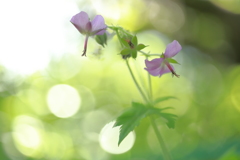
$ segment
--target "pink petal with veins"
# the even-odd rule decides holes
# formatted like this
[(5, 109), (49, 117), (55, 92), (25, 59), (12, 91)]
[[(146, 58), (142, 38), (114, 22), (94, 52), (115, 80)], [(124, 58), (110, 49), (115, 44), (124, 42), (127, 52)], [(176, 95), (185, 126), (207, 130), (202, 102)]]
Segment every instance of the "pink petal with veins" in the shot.
[(172, 43), (168, 44), (164, 54), (165, 58), (170, 58), (174, 56), (179, 52), (180, 52), (180, 51), (182, 48), (180, 44), (179, 45), (178, 41), (174, 40)]
[(104, 34), (106, 30), (107, 27), (105, 23), (104, 19), (101, 15), (97, 15), (92, 21), (91, 24), (92, 22), (92, 33), (99, 35)]
[(146, 58), (145, 63), (147, 68), (150, 69), (155, 69), (159, 67), (160, 67), (160, 66), (164, 59), (162, 58), (158, 58), (154, 59), (150, 61), (149, 62)]
[(81, 12), (72, 17), (70, 21), (78, 30), (80, 33), (85, 34), (86, 34), (87, 31), (88, 33), (87, 26), (88, 22), (90, 22), (89, 19), (88, 14), (86, 12), (82, 11)]
[(148, 71), (148, 73), (152, 75), (153, 76), (160, 76), (160, 68), (151, 69), (145, 68), (144, 69)]

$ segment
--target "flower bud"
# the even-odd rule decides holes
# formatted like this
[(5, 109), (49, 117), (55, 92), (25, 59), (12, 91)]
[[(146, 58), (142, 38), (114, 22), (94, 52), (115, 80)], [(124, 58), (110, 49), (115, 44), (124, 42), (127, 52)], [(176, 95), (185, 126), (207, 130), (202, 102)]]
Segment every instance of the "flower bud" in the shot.
[(96, 35), (95, 38), (96, 42), (102, 46), (105, 47), (104, 45), (107, 45), (107, 34), (105, 33), (102, 35)]

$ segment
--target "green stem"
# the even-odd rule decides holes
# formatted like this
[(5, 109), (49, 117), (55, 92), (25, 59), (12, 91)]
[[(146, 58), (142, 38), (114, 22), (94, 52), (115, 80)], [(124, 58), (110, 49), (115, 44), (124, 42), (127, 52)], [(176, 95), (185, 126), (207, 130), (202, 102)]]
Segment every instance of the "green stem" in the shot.
[[(164, 159), (167, 160), (171, 160), (171, 155), (167, 148), (167, 147), (162, 136), (161, 135), (160, 131), (158, 129), (153, 117), (151, 116), (149, 117), (155, 133), (157, 137), (158, 140), (163, 152)], [(149, 93), (151, 102), (152, 102), (152, 85), (151, 80), (151, 76), (148, 72), (149, 91), (150, 89)]]
[(152, 87), (151, 78), (150, 74), (148, 74), (149, 88), (149, 98), (152, 102)]
[[(126, 64), (133, 80), (138, 90), (143, 98), (148, 105), (150, 101), (151, 105), (152, 103), (152, 87), (150, 74), (148, 74), (149, 88), (150, 92), (149, 93), (149, 101), (148, 99), (145, 95), (137, 81), (133, 73), (129, 64), (128, 60), (126, 60)], [(151, 115), (150, 117), (151, 123), (153, 127), (155, 133), (162, 149), (164, 158), (166, 160), (171, 160), (171, 156), (161, 135), (159, 130), (158, 129), (153, 117)], [(142, 51), (139, 51), (147, 57), (152, 56), (162, 56), (159, 54), (148, 54)], [(120, 43), (123, 48), (123, 46), (118, 30), (116, 30), (116, 33)]]
[(134, 75), (128, 62), (128, 60), (126, 60), (126, 62), (128, 69), (135, 84), (138, 90), (143, 98), (146, 102), (147, 104), (148, 102), (148, 100), (141, 88), (136, 79)]
[(123, 46), (123, 45), (121, 41), (121, 38), (119, 34), (118, 30), (116, 30), (116, 33), (119, 41), (121, 45), (122, 48)]
[[(157, 137), (158, 140), (163, 152), (164, 159), (166, 160), (170, 160), (172, 159), (171, 156), (170, 152), (169, 152), (167, 147), (162, 136), (161, 135), (160, 131), (158, 129), (153, 116), (151, 116), (149, 117), (155, 133)], [(149, 92), (149, 98), (152, 103), (152, 89), (151, 76), (148, 72), (148, 76)], [(146, 57), (147, 60), (149, 58), (145, 55), (147, 55), (146, 53), (142, 51), (141, 53), (143, 53)]]
[(162, 149), (164, 158), (166, 160), (170, 160), (172, 159), (169, 151), (168, 150), (163, 138), (161, 135), (159, 130), (158, 129), (153, 117), (152, 116), (148, 117), (150, 118), (151, 122), (152, 125), (155, 133)]
[(138, 51), (147, 57), (153, 56), (157, 56), (161, 57), (163, 55), (161, 54), (152, 54), (146, 53), (142, 51)]
[[(150, 117), (151, 123), (153, 127), (155, 133), (162, 149), (164, 158), (166, 160), (171, 160), (171, 157), (170, 152), (169, 152), (165, 143), (162, 136), (161, 135), (159, 130), (158, 129), (153, 117), (151, 115)], [(128, 60), (126, 60), (126, 63), (132, 78), (135, 84), (143, 98), (146, 102), (147, 103), (149, 103), (149, 101), (143, 92), (136, 79), (134, 75), (128, 62)], [(152, 95), (152, 87), (151, 82), (149, 82), (150, 91), (151, 96)], [(147, 80), (151, 81), (151, 78), (150, 78)], [(150, 101), (152, 98), (152, 96), (151, 97), (150, 95)]]
[(152, 85), (151, 80), (151, 76), (148, 72), (148, 77), (149, 91), (149, 98), (151, 102), (152, 100)]

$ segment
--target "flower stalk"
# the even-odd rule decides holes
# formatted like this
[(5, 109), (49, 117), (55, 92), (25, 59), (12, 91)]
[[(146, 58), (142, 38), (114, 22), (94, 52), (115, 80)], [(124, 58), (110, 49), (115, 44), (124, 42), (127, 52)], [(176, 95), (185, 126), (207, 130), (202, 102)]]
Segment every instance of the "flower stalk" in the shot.
[(154, 119), (151, 115), (150, 117), (149, 117), (155, 133), (159, 142), (160, 145), (162, 149), (164, 159), (167, 160), (172, 160), (170, 152), (168, 150), (164, 140), (162, 136), (161, 135), (160, 131), (158, 129)]
[(82, 56), (86, 56), (87, 47), (88, 41), (89, 36), (99, 35), (103, 35), (106, 31), (107, 26), (106, 25), (104, 19), (101, 15), (96, 15), (94, 19), (91, 21), (90, 21), (87, 13), (82, 11), (81, 12), (72, 17), (72, 18), (70, 21), (76, 28), (81, 34), (86, 35), (85, 39), (84, 48)]
[[(133, 35), (129, 32), (125, 30), (121, 27), (107, 26), (105, 23), (104, 19), (101, 15), (97, 15), (92, 21), (90, 21), (87, 13), (83, 11), (79, 13), (72, 17), (71, 22), (81, 34), (85, 35), (84, 47), (82, 56), (86, 56), (88, 41), (89, 36), (94, 36), (97, 42), (104, 47), (105, 44), (107, 44), (107, 38), (106, 29), (108, 28), (114, 31), (116, 34), (122, 48), (120, 54), (126, 62), (127, 67), (132, 79), (140, 94), (145, 102), (145, 106), (137, 103), (137, 109), (139, 109), (139, 106), (146, 109), (150, 109), (145, 113), (151, 113), (148, 115), (150, 119), (151, 124), (156, 135), (162, 150), (164, 159), (166, 160), (170, 160), (172, 159), (169, 151), (168, 150), (163, 138), (158, 128), (154, 118), (152, 114), (152, 111), (157, 112), (151, 109), (157, 109), (153, 107), (154, 104), (152, 87), (151, 76), (157, 76), (161, 77), (163, 74), (170, 73), (174, 76), (179, 77), (176, 73), (174, 67), (169, 63), (179, 63), (173, 59), (172, 59), (182, 48), (180, 44), (175, 40), (167, 45), (165, 52), (162, 54), (151, 54), (140, 51), (146, 47), (148, 47), (143, 44), (138, 44), (138, 40), (136, 35)], [(139, 52), (146, 57), (145, 63), (147, 68), (143, 68), (148, 72), (148, 82), (149, 92), (144, 93), (144, 92), (136, 79), (129, 63), (130, 58), (136, 59)], [(172, 122), (174, 116), (176, 116), (172, 114), (168, 114), (173, 117), (166, 118), (166, 114), (165, 117), (168, 121)], [(148, 58), (152, 56), (157, 56), (161, 58), (156, 58), (149, 61)], [(121, 138), (119, 143), (124, 139), (127, 134), (123, 133), (126, 134)], [(166, 124), (171, 127), (168, 128), (173, 128), (172, 125)], [(124, 125), (127, 126), (128, 131), (129, 129), (129, 125)], [(144, 111), (143, 118), (146, 116)], [(118, 125), (122, 125), (120, 122)]]
[(149, 101), (142, 90), (135, 77), (129, 64), (128, 60), (126, 60), (126, 64), (132, 78), (133, 79), (134, 83), (142, 97), (145, 101), (145, 102), (149, 103)]
[[(161, 135), (160, 131), (158, 129), (154, 119), (151, 115), (150, 118), (149, 116), (150, 120), (150, 121), (153, 127), (154, 131), (156, 135), (160, 145), (162, 149), (163, 155), (165, 160), (171, 160), (171, 156), (169, 151), (168, 150), (163, 138)], [(134, 75), (128, 62), (128, 60), (126, 60), (126, 64), (133, 80), (135, 85), (137, 88), (142, 97), (145, 101), (147, 103), (153, 104), (152, 103), (152, 88), (150, 74), (148, 74), (148, 79), (149, 83), (150, 95), (148, 100), (147, 98), (143, 92)]]

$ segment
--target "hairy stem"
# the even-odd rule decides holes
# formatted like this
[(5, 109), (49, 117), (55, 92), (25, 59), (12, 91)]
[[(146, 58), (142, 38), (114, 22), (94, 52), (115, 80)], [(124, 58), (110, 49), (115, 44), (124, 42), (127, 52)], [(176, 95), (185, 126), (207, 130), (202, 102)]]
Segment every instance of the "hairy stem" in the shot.
[(120, 36), (118, 30), (116, 30), (116, 33), (119, 41), (121, 45), (122, 48), (123, 46), (123, 44), (122, 44)]
[[(172, 159), (171, 156), (170, 152), (169, 152), (164, 140), (163, 137), (162, 137), (160, 132), (157, 127), (157, 124), (156, 124), (153, 116), (151, 116), (149, 117), (155, 133), (156, 135), (162, 150), (164, 159), (166, 160), (170, 160)], [(151, 76), (148, 72), (148, 76), (149, 92), (149, 98), (152, 103), (152, 89)], [(140, 52), (146, 56), (146, 59), (148, 59), (148, 57), (146, 53), (142, 51)]]
[[(149, 117), (155, 133), (162, 149), (163, 155), (165, 160), (172, 160), (171, 157), (170, 152), (169, 152), (165, 143), (162, 136), (161, 135), (159, 130), (158, 129), (153, 117), (151, 116)], [(126, 60), (126, 62), (128, 69), (135, 84), (146, 103), (149, 103), (149, 101), (143, 92), (136, 79), (134, 75), (128, 62), (128, 60)], [(151, 82), (149, 82), (150, 96), (150, 101), (151, 103), (152, 95), (152, 87)], [(148, 80), (151, 81), (150, 74)]]
[(149, 92), (149, 98), (151, 102), (152, 100), (152, 85), (151, 80), (151, 76), (148, 72), (148, 78)]
[[(126, 60), (126, 64), (130, 73), (131, 76), (134, 82), (134, 83), (142, 97), (147, 104), (152, 104), (152, 90), (151, 77), (149, 73), (148, 75), (149, 93), (149, 100), (147, 97), (144, 93), (137, 81), (134, 75), (127, 59)], [(149, 117), (155, 133), (162, 149), (164, 158), (166, 160), (171, 160), (171, 157), (170, 153), (167, 148), (162, 136), (161, 135), (159, 130), (158, 129), (153, 117), (151, 116)], [(142, 54), (146, 56), (146, 59), (149, 56), (162, 56), (159, 54), (148, 54), (142, 51), (140, 51)], [(123, 48), (123, 45), (121, 41), (121, 38), (119, 34), (118, 30), (115, 30), (116, 34), (121, 45)]]
[(153, 117), (151, 116), (149, 117), (155, 133), (162, 149), (164, 159), (167, 160), (172, 160), (170, 153), (168, 150), (163, 138), (161, 135), (160, 131), (158, 129)]
[(134, 75), (128, 62), (128, 60), (126, 60), (126, 62), (128, 69), (135, 84), (137, 88), (144, 100), (148, 103), (148, 100), (141, 88), (136, 79)]
[(154, 54), (146, 53), (140, 50), (139, 52), (143, 54), (143, 55), (147, 57), (156, 56), (161, 57), (163, 55), (161, 54)]

